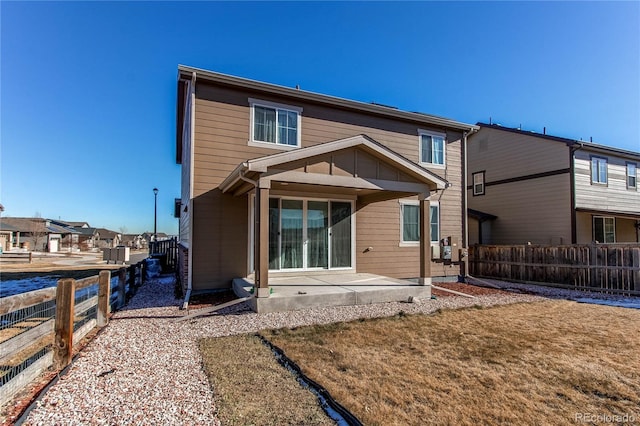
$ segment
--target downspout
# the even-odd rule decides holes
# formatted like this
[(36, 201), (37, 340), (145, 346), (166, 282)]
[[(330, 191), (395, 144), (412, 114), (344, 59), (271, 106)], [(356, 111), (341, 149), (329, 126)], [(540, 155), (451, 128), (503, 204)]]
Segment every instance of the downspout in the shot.
[(584, 144), (576, 142), (570, 148), (570, 193), (571, 213), (570, 217), (571, 221), (571, 243), (576, 245), (577, 241), (577, 226), (576, 207), (575, 166), (575, 157), (574, 159), (575, 152), (583, 148)]
[(182, 309), (187, 309), (192, 291), (193, 267), (193, 250), (194, 246), (193, 235), (193, 215), (194, 217), (193, 200), (194, 172), (194, 148), (195, 142), (194, 138), (195, 134), (195, 94), (196, 74), (194, 71), (192, 74), (189, 98), (190, 106), (189, 110), (190, 114), (189, 148), (189, 175), (190, 173), (188, 213), (189, 211), (189, 237), (188, 260), (187, 289), (183, 303)]
[(466, 282), (467, 277), (469, 277), (469, 239), (468, 224), (467, 187), (467, 175), (468, 177), (467, 169), (468, 165), (467, 154), (467, 146), (468, 136), (476, 132), (478, 130), (471, 129), (468, 131), (463, 132), (463, 156), (462, 179), (463, 215), (462, 215), (464, 239), (464, 248), (466, 253), (464, 263), (464, 271), (463, 282)]

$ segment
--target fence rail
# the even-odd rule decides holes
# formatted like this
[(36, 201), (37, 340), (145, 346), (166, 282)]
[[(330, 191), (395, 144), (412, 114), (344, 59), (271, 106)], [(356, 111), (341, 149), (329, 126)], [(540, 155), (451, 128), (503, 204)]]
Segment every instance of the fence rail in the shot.
[(170, 239), (158, 241), (153, 241), (149, 243), (149, 257), (160, 259), (162, 265), (163, 271), (167, 272), (176, 270), (178, 258), (178, 242), (176, 237)]
[(32, 263), (33, 259), (32, 252), (2, 252), (0, 255), (0, 263), (7, 263), (11, 262), (22, 263)]
[(82, 339), (92, 330), (97, 327), (101, 328), (108, 324), (109, 314), (123, 307), (143, 283), (145, 262), (120, 268), (112, 279), (111, 271), (101, 271), (99, 275), (78, 280), (70, 279), (59, 279), (57, 286), (11, 296), (0, 299), (0, 405), (4, 405), (45, 370), (51, 367), (60, 370), (71, 362), (74, 344)]
[(558, 286), (581, 290), (596, 291), (627, 295), (640, 295), (640, 244), (602, 244), (551, 246), (523, 245), (510, 246), (494, 245), (477, 245), (469, 248), (470, 270), (471, 275), (480, 277)]

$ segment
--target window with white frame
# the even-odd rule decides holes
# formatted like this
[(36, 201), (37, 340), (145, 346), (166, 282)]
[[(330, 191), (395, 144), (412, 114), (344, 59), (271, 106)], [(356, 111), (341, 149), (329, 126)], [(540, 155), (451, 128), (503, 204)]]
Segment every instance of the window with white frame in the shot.
[(474, 196), (483, 195), (485, 194), (485, 172), (483, 171), (481, 172), (477, 172), (472, 174), (473, 186), (473, 194)]
[(445, 149), (446, 143), (445, 134), (425, 131), (419, 130), (420, 146), (420, 163), (440, 166), (444, 166), (445, 162)]
[(301, 108), (264, 101), (250, 99), (251, 113), (251, 142), (272, 144), (282, 147), (300, 147), (300, 117), (302, 110)]
[[(420, 208), (417, 201), (401, 201), (400, 205), (401, 221), (401, 243), (419, 243), (420, 239)], [(440, 239), (440, 219), (439, 204), (436, 202), (431, 202), (430, 208), (431, 243), (438, 243)]]
[(607, 184), (607, 159), (600, 157), (591, 157), (591, 182), (599, 184)]
[(605, 217), (593, 216), (593, 235), (594, 241), (601, 243), (615, 243), (615, 218), (611, 217)]
[(635, 163), (627, 163), (626, 165), (627, 187), (629, 189), (637, 189), (637, 167)]

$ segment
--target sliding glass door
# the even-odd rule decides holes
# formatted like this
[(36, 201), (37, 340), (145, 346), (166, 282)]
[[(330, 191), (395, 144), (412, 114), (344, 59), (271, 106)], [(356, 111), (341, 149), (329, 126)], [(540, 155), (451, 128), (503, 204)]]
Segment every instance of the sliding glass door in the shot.
[(336, 268), (348, 268), (352, 266), (352, 202), (269, 198), (269, 270), (310, 270)]

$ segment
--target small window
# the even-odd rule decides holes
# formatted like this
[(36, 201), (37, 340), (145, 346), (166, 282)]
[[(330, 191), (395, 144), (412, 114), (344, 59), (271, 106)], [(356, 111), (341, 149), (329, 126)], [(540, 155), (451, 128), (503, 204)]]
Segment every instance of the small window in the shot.
[(444, 166), (445, 162), (445, 135), (438, 133), (422, 131), (419, 131), (420, 141), (420, 162), (424, 164), (429, 164), (433, 165)]
[(630, 189), (634, 189), (634, 191), (637, 187), (637, 167), (635, 163), (627, 163), (626, 168), (627, 184), (627, 188)]
[(472, 177), (473, 179), (473, 194), (474, 196), (483, 195), (485, 194), (485, 172), (483, 171), (484, 172), (479, 172), (473, 173)]
[(593, 157), (591, 159), (591, 179), (592, 183), (603, 184), (607, 184), (607, 158)]
[(250, 99), (251, 111), (251, 142), (255, 143), (276, 145), (280, 147), (300, 147), (300, 118), (301, 108)]
[(615, 218), (611, 217), (602, 217), (594, 216), (593, 221), (593, 227), (594, 241), (601, 243), (615, 243)]
[[(401, 222), (402, 226), (401, 241), (403, 243), (419, 243), (420, 239), (420, 209), (418, 203), (405, 203), (401, 202)], [(431, 203), (430, 208), (431, 242), (435, 243), (439, 242), (440, 228), (439, 204)]]

